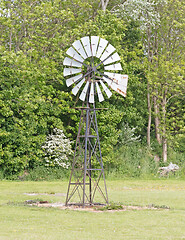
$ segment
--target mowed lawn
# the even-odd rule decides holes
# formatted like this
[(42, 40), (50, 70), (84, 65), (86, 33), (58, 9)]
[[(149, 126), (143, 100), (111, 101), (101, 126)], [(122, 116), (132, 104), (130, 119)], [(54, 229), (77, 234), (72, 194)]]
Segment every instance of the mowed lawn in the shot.
[[(151, 180), (147, 181), (141, 180), (108, 180), (107, 184), (110, 202), (119, 203), (126, 205), (136, 205), (141, 206), (154, 205), (162, 207), (157, 210), (139, 210), (91, 212), (85, 211), (63, 210), (55, 208), (46, 208), (32, 207), (21, 204), (28, 200), (40, 199), (52, 202), (64, 202), (67, 189), (67, 182), (58, 181), (54, 182), (20, 182), (0, 181), (0, 240), (44, 239), (51, 239), (74, 240), (82, 239), (86, 240), (90, 239), (94, 240), (99, 239), (169, 239), (185, 239), (185, 181), (179, 180), (172, 180), (163, 179), (159, 180)], [(25, 194), (25, 193), (39, 193), (34, 196)], [(164, 208), (169, 207), (169, 209)]]

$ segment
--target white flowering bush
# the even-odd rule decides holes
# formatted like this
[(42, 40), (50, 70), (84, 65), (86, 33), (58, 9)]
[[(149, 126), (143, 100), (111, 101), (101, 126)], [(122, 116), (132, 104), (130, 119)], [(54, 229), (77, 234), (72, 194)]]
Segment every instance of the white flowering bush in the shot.
[(53, 134), (49, 135), (46, 140), (42, 148), (44, 150), (45, 154), (45, 166), (59, 166), (64, 168), (68, 168), (70, 164), (69, 165), (69, 161), (68, 157), (73, 154), (72, 148), (71, 147), (71, 143), (69, 139), (68, 140), (62, 130), (56, 128), (53, 130)]
[(135, 132), (136, 128), (130, 128), (128, 124), (123, 123), (121, 127), (121, 132), (119, 136), (119, 143), (124, 144), (122, 145), (127, 145), (131, 143), (135, 143), (140, 141), (140, 134), (139, 136), (135, 136)]

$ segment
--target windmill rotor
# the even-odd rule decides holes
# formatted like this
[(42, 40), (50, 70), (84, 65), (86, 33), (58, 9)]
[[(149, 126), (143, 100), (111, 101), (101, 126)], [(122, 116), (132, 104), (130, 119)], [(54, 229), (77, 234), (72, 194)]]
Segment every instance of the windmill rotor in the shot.
[(90, 103), (94, 103), (96, 99), (100, 102), (104, 101), (108, 97), (109, 99), (112, 94), (109, 88), (110, 88), (125, 97), (126, 96), (128, 77), (127, 75), (123, 75), (117, 72), (122, 70), (120, 62), (120, 57), (115, 48), (106, 40), (97, 36), (86, 36), (78, 40), (77, 39), (67, 51), (66, 53), (68, 56), (64, 60), (63, 64), (65, 67), (63, 73), (65, 77), (69, 77), (66, 80), (66, 84), (69, 88), (72, 84), (73, 86), (72, 92), (75, 96), (78, 92), (80, 93), (79, 98), (82, 102), (87, 101)]

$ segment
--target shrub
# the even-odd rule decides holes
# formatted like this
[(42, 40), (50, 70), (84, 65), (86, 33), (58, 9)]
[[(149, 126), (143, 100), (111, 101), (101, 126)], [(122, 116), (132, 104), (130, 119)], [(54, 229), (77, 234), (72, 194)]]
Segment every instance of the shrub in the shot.
[(52, 166), (50, 167), (58, 166), (64, 168), (68, 168), (70, 164), (68, 158), (73, 152), (71, 148), (71, 143), (69, 139), (68, 140), (62, 130), (56, 128), (53, 130), (53, 134), (52, 134), (48, 136), (46, 141), (42, 147), (43, 150), (44, 148), (45, 154), (45, 166), (47, 167)]
[(158, 168), (158, 164), (155, 163), (154, 158), (154, 157), (148, 149), (140, 144), (131, 144), (133, 145), (124, 146), (124, 145), (116, 149), (112, 155), (114, 162), (113, 162), (107, 166), (106, 165), (108, 177), (109, 176), (114, 177), (125, 177), (123, 178), (132, 177), (146, 177), (156, 175)]

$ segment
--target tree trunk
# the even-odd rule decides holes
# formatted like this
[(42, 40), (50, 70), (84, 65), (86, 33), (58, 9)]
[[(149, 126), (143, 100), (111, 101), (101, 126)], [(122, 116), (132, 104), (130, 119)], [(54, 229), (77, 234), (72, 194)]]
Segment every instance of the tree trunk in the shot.
[(162, 155), (163, 158), (163, 162), (167, 162), (167, 141), (166, 137), (163, 137), (163, 155), (162, 153), (163, 157)]
[(159, 131), (160, 122), (159, 117), (159, 106), (158, 106), (156, 97), (155, 95), (153, 99), (154, 105), (155, 120), (155, 130), (156, 138), (159, 144), (161, 145), (161, 139)]
[(149, 148), (150, 146), (150, 137), (151, 123), (151, 102), (149, 88), (149, 82), (147, 85), (147, 96), (148, 110), (148, 120), (147, 135), (147, 144)]
[[(150, 149), (151, 142), (151, 138), (150, 140), (151, 136), (150, 134), (151, 130), (151, 122), (152, 114), (151, 103), (150, 88), (150, 84), (148, 79), (147, 86), (147, 97), (148, 113), (148, 118), (147, 135), (147, 144)], [(148, 59), (149, 67), (148, 71), (150, 72), (150, 65), (152, 61), (151, 51), (150, 47), (151, 33), (151, 27), (149, 23), (147, 31), (147, 41), (148, 55)]]
[(167, 143), (166, 128), (166, 112), (167, 96), (166, 98), (167, 92), (167, 87), (164, 91), (163, 95), (162, 104), (162, 125), (163, 129), (162, 132), (163, 136), (162, 136), (163, 152), (162, 156), (163, 158), (163, 162), (167, 162)]

